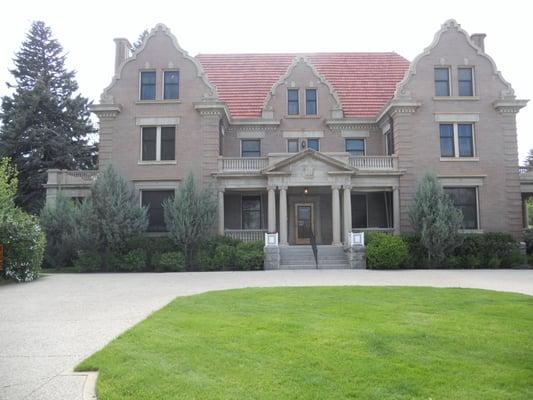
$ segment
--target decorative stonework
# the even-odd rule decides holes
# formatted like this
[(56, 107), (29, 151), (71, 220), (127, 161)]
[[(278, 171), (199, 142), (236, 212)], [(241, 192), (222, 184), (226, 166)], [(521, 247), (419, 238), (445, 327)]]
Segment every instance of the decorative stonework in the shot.
[(500, 100), (493, 103), (495, 109), (502, 114), (514, 114), (518, 113), (520, 109), (526, 106), (529, 100), (520, 100), (502, 101)]
[(117, 104), (94, 104), (89, 107), (90, 111), (97, 115), (100, 120), (110, 120), (115, 118), (121, 111), (121, 106)]

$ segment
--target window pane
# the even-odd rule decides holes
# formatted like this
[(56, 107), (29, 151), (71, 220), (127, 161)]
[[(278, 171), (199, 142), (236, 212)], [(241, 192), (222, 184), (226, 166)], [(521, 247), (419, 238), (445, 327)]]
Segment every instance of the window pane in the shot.
[(241, 143), (242, 152), (241, 156), (244, 157), (260, 157), (260, 140), (242, 140)]
[(364, 139), (346, 139), (345, 146), (346, 144), (346, 152), (350, 153), (352, 155), (356, 156), (360, 156), (364, 155)]
[(455, 157), (453, 131), (453, 124), (440, 124), (439, 128), (440, 130), (440, 137), (441, 157)]
[(459, 96), (473, 96), (473, 88), (472, 81), (459, 81), (458, 87), (459, 89)]
[(142, 161), (152, 161), (156, 160), (156, 127), (143, 127), (142, 130)]
[(306, 89), (306, 114), (309, 115), (316, 115), (317, 113), (316, 91), (316, 90), (317, 89)]
[(242, 198), (242, 229), (261, 229), (261, 200), (260, 196), (247, 196)]
[(299, 98), (298, 93), (299, 93), (298, 89), (289, 89), (288, 92), (288, 115), (298, 115), (299, 113)]
[(461, 80), (466, 81), (472, 81), (472, 68), (458, 68), (458, 78), (461, 82)]
[(147, 191), (143, 190), (141, 194), (141, 199), (142, 205), (148, 207), (148, 231), (155, 232), (163, 232), (167, 230), (166, 225), (164, 219), (164, 213), (162, 204), (166, 199), (174, 196), (174, 191)]
[(463, 213), (463, 229), (478, 229), (477, 216), (477, 207), (476, 188), (467, 187), (465, 188), (444, 188), (445, 193), (449, 195), (455, 206)]
[(309, 139), (308, 138), (307, 143), (308, 148), (312, 149), (316, 151), (319, 151), (319, 139)]
[(435, 96), (450, 96), (449, 87), (449, 68), (435, 68), (434, 72), (435, 88)]
[(156, 88), (156, 71), (142, 71), (141, 74), (141, 91), (140, 96), (141, 100), (154, 100), (156, 96), (155, 94)]
[(292, 140), (288, 140), (288, 152), (290, 153), (294, 153), (298, 152), (298, 139), (290, 139)]
[(164, 71), (164, 99), (179, 99), (179, 71)]
[(473, 144), (472, 124), (458, 124), (459, 153), (460, 157), (474, 157)]
[(161, 127), (161, 160), (175, 160), (175, 127)]

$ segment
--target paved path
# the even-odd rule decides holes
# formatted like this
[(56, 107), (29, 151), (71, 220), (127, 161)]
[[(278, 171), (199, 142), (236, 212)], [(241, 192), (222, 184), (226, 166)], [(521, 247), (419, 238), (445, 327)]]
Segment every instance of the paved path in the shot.
[(338, 285), (397, 285), (480, 288), (523, 293), (533, 295), (533, 270), (455, 270), (379, 271), (357, 270), (306, 270), (298, 271), (223, 272), (166, 274), (61, 274), (46, 276), (34, 283), (0, 286), (0, 400), (32, 399), (81, 400), (86, 376), (71, 373), (74, 366), (89, 355), (101, 348), (119, 334), (169, 302), (175, 297), (213, 290), (248, 287)]

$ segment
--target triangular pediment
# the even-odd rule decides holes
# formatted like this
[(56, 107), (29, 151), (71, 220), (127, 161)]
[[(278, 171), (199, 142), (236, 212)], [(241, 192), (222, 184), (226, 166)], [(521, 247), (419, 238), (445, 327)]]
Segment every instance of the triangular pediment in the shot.
[(264, 169), (261, 173), (268, 174), (277, 174), (284, 173), (293, 175), (296, 174), (306, 177), (311, 177), (320, 175), (343, 174), (353, 174), (357, 170), (340, 160), (320, 152), (310, 149), (306, 149), (274, 164)]

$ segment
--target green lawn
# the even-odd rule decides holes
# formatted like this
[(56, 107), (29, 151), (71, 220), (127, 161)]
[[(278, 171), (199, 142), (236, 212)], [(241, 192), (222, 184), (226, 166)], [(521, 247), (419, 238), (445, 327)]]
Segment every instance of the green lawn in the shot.
[(177, 299), (136, 326), (82, 363), (77, 370), (99, 370), (98, 399), (270, 399), (274, 400), (287, 399), (434, 399), (533, 399), (533, 297), (477, 290), (416, 288), (323, 287), (306, 288), (245, 289), (210, 293)]

